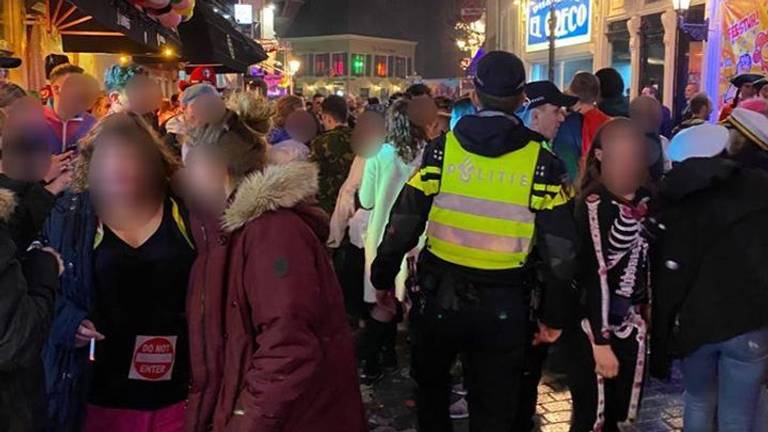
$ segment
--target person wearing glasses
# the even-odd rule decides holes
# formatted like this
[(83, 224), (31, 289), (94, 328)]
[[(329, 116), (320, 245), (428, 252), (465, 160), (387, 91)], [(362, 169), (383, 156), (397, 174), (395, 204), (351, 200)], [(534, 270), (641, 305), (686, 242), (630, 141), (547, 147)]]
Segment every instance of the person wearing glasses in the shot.
[[(541, 136), (542, 142), (550, 143), (558, 135), (558, 131), (565, 118), (565, 110), (578, 103), (579, 98), (563, 94), (551, 81), (539, 81), (526, 84), (525, 91), (528, 101), (521, 116), (526, 127)], [(538, 397), (538, 385), (542, 375), (542, 371), (549, 349), (548, 344), (538, 344), (531, 348), (526, 358), (525, 371), (521, 384), (518, 408), (514, 430), (525, 431), (531, 431), (534, 427), (534, 419)], [(537, 282), (542, 279), (537, 277), (534, 289), (536, 294), (533, 298), (540, 298), (546, 288), (542, 283)], [(531, 339), (536, 330), (536, 319), (529, 323)], [(530, 255), (533, 262), (541, 262), (534, 247), (535, 252)], [(536, 304), (532, 301), (532, 308), (536, 309)], [(542, 268), (538, 264), (533, 267)], [(536, 312), (530, 316), (536, 317)]]

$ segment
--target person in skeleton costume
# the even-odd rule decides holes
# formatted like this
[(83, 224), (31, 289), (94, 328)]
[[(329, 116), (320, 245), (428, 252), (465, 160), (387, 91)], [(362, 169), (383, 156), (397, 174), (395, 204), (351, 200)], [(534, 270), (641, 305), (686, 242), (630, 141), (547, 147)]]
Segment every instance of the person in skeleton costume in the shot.
[(589, 152), (581, 184), (580, 197), (576, 205), (576, 221), (582, 240), (579, 256), (581, 272), (575, 279), (581, 302), (579, 319), (567, 340), (573, 359), (568, 375), (574, 408), (571, 432), (604, 431), (618, 431), (619, 422), (635, 420), (638, 411), (645, 369), (647, 324), (644, 317), (650, 297), (649, 286), (649, 244), (642, 234), (650, 195), (642, 186), (648, 177), (647, 150), (642, 135), (628, 119), (619, 118), (610, 121), (600, 129)]

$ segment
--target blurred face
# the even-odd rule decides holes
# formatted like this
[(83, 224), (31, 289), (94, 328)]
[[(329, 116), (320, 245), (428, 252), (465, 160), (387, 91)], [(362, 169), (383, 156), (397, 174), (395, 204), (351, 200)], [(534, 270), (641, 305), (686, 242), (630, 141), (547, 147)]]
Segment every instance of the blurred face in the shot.
[(153, 112), (159, 109), (162, 103), (162, 92), (159, 84), (149, 77), (145, 75), (137, 75), (129, 80), (121, 96), (121, 102), (125, 105), (125, 109), (137, 114), (142, 115)]
[(12, 126), (15, 130), (4, 136), (4, 151), (2, 161), (3, 172), (11, 178), (17, 180), (29, 182), (39, 182), (44, 179), (51, 165), (51, 155), (45, 139), (45, 122), (30, 121), (26, 119), (11, 119)]
[(643, 133), (656, 133), (659, 131), (662, 121), (662, 116), (661, 107), (655, 99), (647, 98), (639, 98), (630, 104), (630, 117), (636, 123)]
[(424, 128), (428, 128), (436, 122), (438, 115), (438, 108), (434, 101), (431, 97), (425, 95), (423, 96), (414, 97), (408, 104), (408, 116), (411, 122), (420, 127)]
[(195, 204), (201, 208), (212, 213), (219, 213), (225, 208), (228, 195), (229, 176), (225, 165), (207, 151), (198, 147), (189, 150), (184, 159), (185, 166), (184, 181), (186, 190), (190, 191)]
[(318, 130), (317, 122), (311, 114), (303, 110), (300, 110), (290, 114), (286, 120), (286, 130), (291, 138), (302, 143), (308, 143), (317, 136)]
[(216, 94), (203, 94), (194, 99), (193, 101), (184, 107), (184, 116), (187, 127), (199, 127), (204, 125), (218, 122), (222, 119), (226, 112), (226, 107), (224, 102)]
[(595, 149), (595, 155), (601, 164), (601, 177), (603, 181), (613, 192), (618, 194), (635, 192), (643, 183), (647, 172), (648, 158), (648, 147), (643, 136), (639, 132), (628, 126), (617, 126), (612, 128), (605, 130), (601, 137), (602, 149)]
[(545, 104), (534, 109), (531, 114), (531, 122), (530, 129), (540, 134), (549, 140), (553, 140), (557, 135), (561, 123), (565, 120), (564, 110), (560, 107), (550, 104)]
[(56, 82), (52, 84), (52, 90), (54, 95), (54, 99), (59, 107), (69, 113), (77, 113), (82, 112), (91, 107), (96, 99), (97, 95), (94, 89), (93, 79), (83, 74), (72, 73), (59, 78)]
[(109, 200), (117, 203), (126, 204), (141, 202), (156, 192), (157, 185), (152, 182), (160, 175), (151, 168), (157, 164), (153, 161), (149, 161), (145, 152), (126, 138), (115, 136), (105, 136), (98, 144), (95, 149), (91, 160), (89, 174), (89, 185), (95, 197)]
[(356, 154), (364, 158), (369, 158), (376, 154), (384, 140), (385, 134), (385, 122), (383, 117), (378, 114), (370, 112), (364, 112), (359, 116), (357, 124), (352, 134), (352, 147)]
[(766, 85), (762, 87), (759, 94), (761, 98), (768, 99), (768, 85)]

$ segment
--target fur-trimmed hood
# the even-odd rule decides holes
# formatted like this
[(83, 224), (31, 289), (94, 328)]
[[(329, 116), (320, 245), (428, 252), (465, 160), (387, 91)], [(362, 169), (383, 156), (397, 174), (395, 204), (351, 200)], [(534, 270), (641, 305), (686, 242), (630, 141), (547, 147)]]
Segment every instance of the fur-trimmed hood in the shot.
[(0, 188), (0, 221), (7, 222), (14, 210), (16, 205), (16, 200), (15, 195), (10, 189)]
[(315, 164), (307, 162), (293, 162), (283, 165), (269, 165), (262, 171), (254, 173), (244, 179), (239, 186), (231, 203), (225, 211), (222, 218), (222, 226), (225, 231), (232, 232), (241, 228), (249, 222), (268, 212), (283, 208), (292, 208), (302, 203), (312, 200), (318, 192), (318, 181), (319, 169)]

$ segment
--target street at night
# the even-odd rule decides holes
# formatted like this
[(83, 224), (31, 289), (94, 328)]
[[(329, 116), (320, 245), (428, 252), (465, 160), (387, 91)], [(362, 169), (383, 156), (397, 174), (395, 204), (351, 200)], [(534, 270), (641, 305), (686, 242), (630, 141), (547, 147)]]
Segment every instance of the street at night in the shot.
[(0, 432), (768, 432), (768, 32), (768, 2), (747, 0), (0, 0)]

